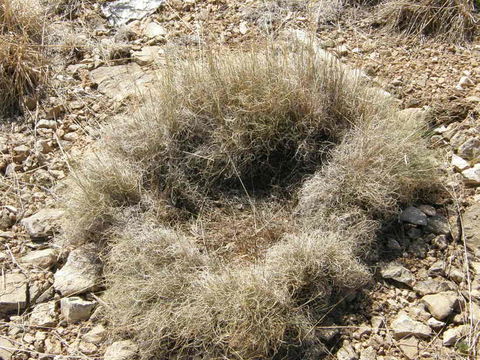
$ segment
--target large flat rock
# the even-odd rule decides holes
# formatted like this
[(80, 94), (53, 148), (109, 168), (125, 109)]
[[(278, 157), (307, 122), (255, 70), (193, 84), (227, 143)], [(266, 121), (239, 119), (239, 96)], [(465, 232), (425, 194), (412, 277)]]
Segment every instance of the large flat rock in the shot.
[(101, 286), (102, 280), (102, 264), (98, 256), (98, 250), (93, 244), (88, 244), (74, 250), (70, 253), (64, 266), (54, 274), (54, 288), (64, 296), (74, 295), (96, 290)]
[(5, 274), (5, 275), (1, 281), (0, 286), (0, 313), (2, 314), (19, 311), (23, 310), (27, 304), (27, 279), (24, 274), (18, 273)]
[(98, 85), (98, 90), (114, 100), (120, 102), (134, 95), (138, 95), (146, 91), (155, 79), (155, 73), (150, 71), (145, 71), (136, 63), (130, 63), (125, 65), (111, 66), (102, 66), (90, 72), (90, 78), (92, 82)]

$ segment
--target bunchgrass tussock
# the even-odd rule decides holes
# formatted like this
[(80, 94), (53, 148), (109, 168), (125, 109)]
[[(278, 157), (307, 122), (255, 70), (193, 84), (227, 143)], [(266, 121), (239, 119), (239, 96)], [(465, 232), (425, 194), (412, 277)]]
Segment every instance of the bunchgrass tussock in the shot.
[(443, 40), (457, 43), (471, 40), (475, 32), (476, 22), (473, 11), (473, 2), (469, 0), (390, 0), (383, 3), (378, 6), (380, 21), (386, 24), (387, 27), (394, 31), (419, 37), (432, 37)]
[[(417, 120), (400, 116), (394, 102), (387, 96), (372, 88), (355, 71), (346, 71), (339, 63), (328, 60), (310, 46), (279, 43), (258, 49), (222, 53), (203, 53), (171, 60), (159, 76), (151, 98), (131, 116), (117, 118), (104, 128), (102, 137), (90, 156), (75, 170), (67, 194), (67, 221), (64, 225), (65, 237), (74, 242), (103, 241), (108, 252), (105, 274), (107, 286), (103, 299), (109, 304), (105, 316), (119, 337), (134, 339), (139, 344), (141, 359), (261, 359), (294, 356), (314, 360), (324, 350), (315, 330), (335, 300), (360, 288), (371, 280), (370, 272), (364, 261), (365, 252), (375, 245), (375, 237), (383, 221), (388, 221), (403, 203), (413, 202), (439, 183), (432, 156), (422, 135), (425, 124)], [(226, 230), (236, 226), (249, 236), (235, 234), (225, 241)], [(289, 219), (276, 226), (270, 225), (281, 218)], [(246, 253), (243, 241), (255, 249)]]
[(7, 115), (19, 110), (21, 103), (22, 96), (32, 93), (45, 79), (44, 67), (45, 61), (41, 45), (44, 26), (42, 9), (37, 1), (1, 0), (0, 5), (0, 92), (1, 96), (0, 105), (0, 115)]

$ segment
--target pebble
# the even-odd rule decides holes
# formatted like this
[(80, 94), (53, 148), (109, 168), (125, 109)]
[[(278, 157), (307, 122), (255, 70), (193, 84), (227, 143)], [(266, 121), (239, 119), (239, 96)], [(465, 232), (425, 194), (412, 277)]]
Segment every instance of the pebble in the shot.
[(480, 164), (474, 164), (476, 165), (472, 168), (467, 169), (461, 172), (464, 177), (466, 183), (472, 185), (480, 185)]
[(39, 268), (44, 269), (48, 269), (56, 263), (57, 257), (56, 251), (52, 249), (44, 249), (42, 250), (33, 251), (28, 254), (20, 259), (20, 263), (30, 265)]
[(452, 156), (451, 163), (454, 168), (459, 171), (462, 171), (470, 167), (470, 163), (461, 157), (455, 154), (452, 154)]
[(454, 285), (449, 282), (431, 279), (429, 279), (422, 281), (418, 281), (413, 288), (415, 292), (422, 296), (432, 294), (434, 294), (451, 290), (454, 290)]

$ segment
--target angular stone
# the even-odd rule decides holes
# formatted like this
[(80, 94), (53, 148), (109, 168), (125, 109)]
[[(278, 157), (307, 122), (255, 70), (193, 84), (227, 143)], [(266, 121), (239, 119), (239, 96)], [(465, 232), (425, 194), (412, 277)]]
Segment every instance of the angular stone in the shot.
[(30, 325), (44, 327), (52, 327), (57, 324), (57, 320), (56, 303), (53, 301), (46, 303), (40, 304), (35, 306), (31, 314), (30, 319)]
[(462, 171), (466, 169), (470, 166), (469, 162), (459, 156), (455, 154), (452, 155), (451, 163), (454, 168), (459, 171)]
[(468, 325), (460, 325), (460, 326), (450, 329), (444, 332), (443, 337), (443, 344), (446, 346), (450, 346), (454, 345), (462, 338), (468, 335), (468, 334), (470, 330), (470, 326)]
[(98, 249), (92, 244), (88, 244), (74, 250), (69, 255), (66, 264), (58, 271), (54, 274), (54, 288), (65, 296), (81, 294), (90, 291), (94, 291), (100, 288), (102, 281), (101, 275), (102, 271), (102, 265), (98, 255)]
[(465, 234), (464, 234), (467, 247), (474, 252), (480, 252), (480, 202), (468, 207), (463, 216), (463, 223)]
[(336, 356), (337, 360), (358, 360), (358, 357), (355, 350), (352, 345), (347, 343), (342, 346), (337, 352)]
[(394, 337), (397, 339), (410, 336), (414, 336), (418, 338), (429, 338), (432, 334), (432, 330), (426, 325), (418, 321), (411, 319), (405, 312), (401, 312), (394, 320), (391, 325)]
[(415, 282), (415, 278), (413, 274), (407, 269), (399, 264), (393, 263), (389, 263), (381, 267), (380, 272), (383, 278), (387, 279), (391, 279), (409, 286), (412, 287)]
[(24, 274), (18, 273), (11, 273), (9, 274), (5, 274), (0, 287), (0, 314), (3, 313), (3, 314), (11, 312), (20, 311), (26, 307), (27, 303), (27, 279)]
[(42, 209), (35, 214), (29, 217), (25, 218), (20, 221), (21, 225), (23, 225), (29, 234), (33, 238), (44, 238), (51, 235), (58, 230), (58, 220), (62, 217), (64, 213), (62, 210), (54, 209)]
[(106, 334), (106, 331), (103, 325), (100, 324), (95, 326), (88, 332), (82, 337), (83, 341), (90, 343), (96, 344), (100, 344), (105, 338)]
[(407, 338), (399, 340), (398, 345), (399, 348), (401, 349), (405, 356), (409, 359), (417, 359), (419, 354), (419, 340), (412, 336)]
[(375, 349), (371, 346), (368, 347), (361, 351), (360, 356), (360, 360), (376, 360), (377, 358), (377, 353)]
[(427, 217), (422, 211), (415, 207), (409, 206), (411, 207), (406, 208), (401, 214), (400, 212), (399, 219), (402, 221), (417, 225), (427, 225)]
[(142, 65), (147, 65), (153, 63), (158, 62), (161, 57), (163, 53), (163, 49), (161, 47), (157, 46), (145, 46), (139, 51), (135, 51), (132, 55), (132, 59), (138, 64), (144, 66)]
[(96, 69), (90, 72), (90, 77), (93, 83), (97, 84), (99, 91), (114, 100), (121, 102), (129, 97), (146, 91), (155, 79), (154, 73), (145, 71), (136, 63), (128, 63), (130, 64), (108, 67), (104, 66)]
[(480, 164), (476, 164), (473, 168), (470, 168), (463, 171), (462, 174), (464, 177), (465, 183), (469, 184), (470, 185), (480, 185)]
[(84, 300), (79, 297), (71, 297), (69, 298), (63, 298), (60, 303), (61, 309), (61, 313), (68, 323), (74, 323), (82, 321), (88, 320), (93, 310), (96, 305), (96, 301), (88, 301)]
[(105, 352), (104, 356), (104, 360), (133, 360), (137, 358), (138, 352), (138, 346), (133, 342), (129, 340), (119, 341), (115, 342), (108, 347)]
[(431, 279), (423, 281), (418, 281), (413, 288), (415, 292), (422, 296), (432, 294), (434, 294), (451, 290), (455, 290), (455, 286), (451, 283), (446, 281), (442, 281)]
[(422, 302), (425, 303), (430, 313), (438, 320), (444, 320), (451, 316), (458, 307), (459, 302), (458, 297), (456, 293), (451, 291), (439, 293), (437, 294), (427, 295), (422, 298)]
[(147, 24), (143, 32), (146, 37), (150, 38), (154, 38), (167, 35), (167, 32), (165, 28), (161, 25), (157, 23), (152, 21)]
[(438, 320), (433, 317), (431, 317), (427, 322), (428, 326), (429, 326), (433, 329), (438, 331), (439, 330), (440, 330), (446, 326), (446, 323), (442, 321)]
[(4, 337), (0, 337), (0, 359), (5, 360), (10, 360), (12, 359), (12, 355), (15, 353), (18, 348), (18, 347), (15, 343)]
[(429, 217), (427, 220), (427, 225), (425, 228), (426, 231), (434, 234), (439, 235), (443, 234), (446, 235), (450, 234), (450, 227), (448, 221), (445, 217), (438, 215), (434, 215), (436, 216)]
[(33, 251), (28, 254), (20, 259), (20, 263), (31, 265), (38, 268), (44, 269), (48, 269), (56, 263), (57, 257), (56, 251), (53, 249), (44, 249), (42, 250)]
[(469, 160), (474, 160), (480, 156), (480, 139), (474, 138), (468, 140), (459, 147), (458, 151), (458, 155), (463, 158)]

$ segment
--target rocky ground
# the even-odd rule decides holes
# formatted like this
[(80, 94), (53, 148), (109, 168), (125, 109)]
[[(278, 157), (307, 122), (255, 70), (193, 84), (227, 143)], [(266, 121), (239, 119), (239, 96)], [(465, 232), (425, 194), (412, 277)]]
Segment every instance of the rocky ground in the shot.
[(319, 44), (350, 66), (362, 69), (371, 80), (396, 97), (403, 108), (429, 118), (431, 126), (431, 146), (440, 149), (451, 197), (438, 204), (420, 204), (404, 209), (397, 224), (380, 241), (380, 250), (373, 256), (377, 263), (377, 281), (369, 288), (335, 308), (328, 325), (318, 330), (331, 347), (330, 357), (340, 359), (436, 359), (477, 358), (480, 332), (480, 211), (480, 121), (480, 72), (479, 67), (480, 41), (461, 46), (431, 41), (422, 42), (372, 29), (369, 14), (357, 10), (338, 21), (317, 21), (315, 9), (305, 7), (302, 1), (285, 2), (206, 0), (169, 1), (152, 14), (125, 26), (108, 22), (98, 5), (86, 3), (71, 16), (57, 15), (53, 18), (53, 33), (64, 34), (61, 48), (52, 52), (51, 86), (45, 99), (26, 101), (25, 115), (2, 124), (0, 134), (0, 188), (2, 192), (0, 215), (2, 282), (0, 294), (0, 357), (4, 359), (79, 359), (102, 358), (113, 360), (134, 358), (138, 346), (128, 341), (112, 343), (108, 336), (108, 325), (101, 322), (99, 313), (105, 305), (97, 295), (102, 288), (102, 268), (100, 256), (87, 246), (74, 249), (61, 248), (57, 240), (62, 211), (56, 210), (66, 177), (86, 146), (95, 140), (99, 124), (131, 108), (148, 89), (164, 61), (164, 56), (178, 47), (189, 47), (193, 51), (208, 45), (249, 46), (262, 37), (276, 38), (289, 29), (316, 29)]

